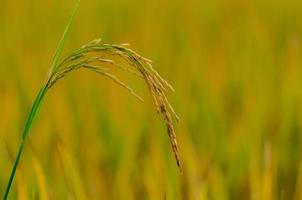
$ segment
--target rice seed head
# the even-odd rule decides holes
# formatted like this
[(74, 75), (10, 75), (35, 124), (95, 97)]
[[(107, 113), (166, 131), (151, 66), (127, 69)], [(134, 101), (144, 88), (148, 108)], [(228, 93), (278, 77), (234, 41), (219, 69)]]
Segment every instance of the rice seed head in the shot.
[[(140, 55), (128, 47), (128, 44), (114, 45), (116, 44), (102, 44), (100, 39), (96, 39), (84, 45), (80, 48), (72, 53), (64, 59), (52, 73), (46, 84), (48, 90), (59, 80), (71, 72), (80, 69), (88, 69), (104, 76), (110, 79), (127, 90), (131, 94), (140, 100), (143, 101), (141, 97), (130, 87), (113, 74), (112, 68), (120, 69), (136, 76), (144, 80), (149, 90), (156, 108), (157, 112), (163, 116), (167, 129), (167, 131), (176, 162), (181, 173), (181, 164), (178, 146), (173, 124), (173, 118), (179, 121), (179, 118), (168, 100), (166, 96), (168, 90), (174, 91), (174, 88), (163, 78), (159, 74), (152, 66), (152, 61)], [(112, 57), (121, 59), (127, 63), (126, 65), (120, 64), (115, 60)], [(109, 66), (105, 69), (104, 65)]]

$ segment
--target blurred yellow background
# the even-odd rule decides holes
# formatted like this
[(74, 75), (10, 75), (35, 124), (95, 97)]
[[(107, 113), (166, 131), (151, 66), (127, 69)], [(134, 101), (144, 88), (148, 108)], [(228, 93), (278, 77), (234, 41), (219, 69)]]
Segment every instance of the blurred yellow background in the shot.
[[(86, 71), (76, 72), (57, 84), (48, 92), (25, 149), (10, 195), (10, 199), (164, 199), (172, 200), (186, 199), (264, 199), (302, 199), (302, 161), (301, 157), (302, 129), (302, 51), (301, 47), (302, 23), (302, 2), (298, 0), (210, 0), (82, 0), (64, 51), (65, 55), (91, 40), (101, 37), (104, 43), (130, 43), (133, 49), (154, 61), (154, 66), (175, 88), (177, 92), (168, 94), (171, 102), (181, 119), (176, 128), (184, 172), (181, 177), (177, 168), (162, 119), (157, 115), (146, 86), (134, 77), (128, 77), (127, 82), (145, 98), (145, 103), (140, 103), (123, 89), (105, 78)], [(0, 195), (4, 191), (17, 150), (23, 128), (32, 103), (48, 72), (56, 48), (73, 5), (73, 1), (53, 0), (42, 1), (34, 0), (0, 0)]]

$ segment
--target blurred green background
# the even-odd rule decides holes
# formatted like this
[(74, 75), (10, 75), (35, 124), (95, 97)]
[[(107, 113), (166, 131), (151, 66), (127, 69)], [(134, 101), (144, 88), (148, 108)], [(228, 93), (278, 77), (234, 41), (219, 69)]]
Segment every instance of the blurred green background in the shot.
[[(120, 87), (103, 77), (84, 71), (74, 73), (59, 83), (48, 93), (26, 146), (9, 199), (166, 199), (171, 200), (186, 199), (264, 199), (302, 199), (302, 161), (301, 156), (302, 130), (302, 51), (301, 47), (302, 23), (301, 1), (297, 0), (210, 0), (82, 0), (64, 51), (65, 55), (94, 38), (102, 37), (104, 43), (130, 43), (133, 49), (154, 61), (154, 66), (175, 88), (177, 92), (169, 94), (169, 99), (181, 118), (179, 123), (175, 124), (184, 170), (182, 177), (178, 172), (163, 121), (157, 115), (146, 86), (133, 76), (126, 80), (146, 99), (144, 103), (139, 102)], [(0, 0), (0, 194), (3, 194), (17, 150), (23, 128), (31, 105), (48, 72), (56, 47), (61, 36), (74, 1), (51, 0)]]

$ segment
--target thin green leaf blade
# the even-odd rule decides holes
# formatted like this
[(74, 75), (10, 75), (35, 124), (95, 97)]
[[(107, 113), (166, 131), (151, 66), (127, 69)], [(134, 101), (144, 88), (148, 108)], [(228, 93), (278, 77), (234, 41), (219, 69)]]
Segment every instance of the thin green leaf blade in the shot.
[[(7, 200), (11, 186), (21, 157), (25, 141), (28, 136), (29, 133), (35, 119), (38, 113), (43, 100), (48, 89), (48, 87), (47, 82), (40, 90), (35, 100), (30, 113), (23, 132), (21, 141), (19, 147), (18, 153), (13, 166), (5, 192), (3, 196), (3, 200)], [(50, 69), (50, 73), (49, 76), (56, 70), (60, 56), (61, 56), (65, 42), (67, 38), (67, 36), (70, 30), (71, 25), (77, 10), (79, 6), (80, 0), (77, 0), (70, 16), (62, 37), (60, 41), (57, 49)]]
[(3, 200), (6, 200), (8, 196), (16, 171), (17, 167), (19, 163), (23, 149), (24, 143), (28, 135), (33, 124), (34, 120), (38, 114), (40, 106), (41, 106), (43, 99), (47, 91), (47, 87), (45, 84), (40, 90), (35, 100), (29, 115), (27, 120), (25, 126), (22, 136), (21, 143), (20, 142), (18, 153), (13, 166), (9, 179), (5, 192), (3, 196)]
[(47, 91), (47, 87), (45, 84), (40, 90), (35, 100), (31, 110), (27, 121), (25, 127), (22, 137), (22, 139), (26, 139), (33, 124), (34, 120), (38, 114), (42, 101)]
[(3, 200), (6, 200), (8, 196), (10, 190), (14, 177), (19, 161), (20, 160), (23, 149), (24, 143), (24, 141), (23, 138), (20, 144), (17, 156), (13, 166), (12, 172), (11, 172), (7, 186), (5, 192), (3, 196)]
[(52, 65), (51, 65), (49, 77), (56, 69), (59, 61), (59, 59), (62, 53), (65, 42), (66, 42), (67, 36), (70, 30), (71, 25), (73, 21), (75, 15), (80, 3), (80, 0), (77, 0), (75, 5), (69, 18), (66, 26), (62, 36), (59, 42), (57, 50), (53, 59)]

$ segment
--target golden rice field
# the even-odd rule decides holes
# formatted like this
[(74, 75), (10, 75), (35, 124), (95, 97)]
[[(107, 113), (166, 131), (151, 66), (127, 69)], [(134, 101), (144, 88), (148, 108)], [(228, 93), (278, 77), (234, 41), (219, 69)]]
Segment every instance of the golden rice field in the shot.
[[(119, 76), (143, 98), (145, 102), (140, 102), (123, 88), (103, 76), (84, 70), (72, 73), (56, 84), (48, 91), (25, 146), (8, 199), (29, 200), (77, 199), (82, 200), (88, 199), (191, 200), (238, 200), (302, 199), (302, 1), (296, 0), (210, 0), (82, 0), (63, 50), (63, 58), (86, 43), (96, 38), (102, 38), (102, 44), (116, 44), (131, 43), (130, 48), (153, 61), (154, 69), (175, 88), (175, 92), (168, 92), (167, 96), (181, 120), (173, 123), (177, 137), (183, 173), (179, 172), (170, 143), (163, 117), (157, 114), (148, 87), (138, 78), (119, 71)], [(58, 44), (74, 4), (74, 0), (0, 0), (0, 197), (4, 194), (17, 152), (26, 120), (37, 93), (46, 79)]]

